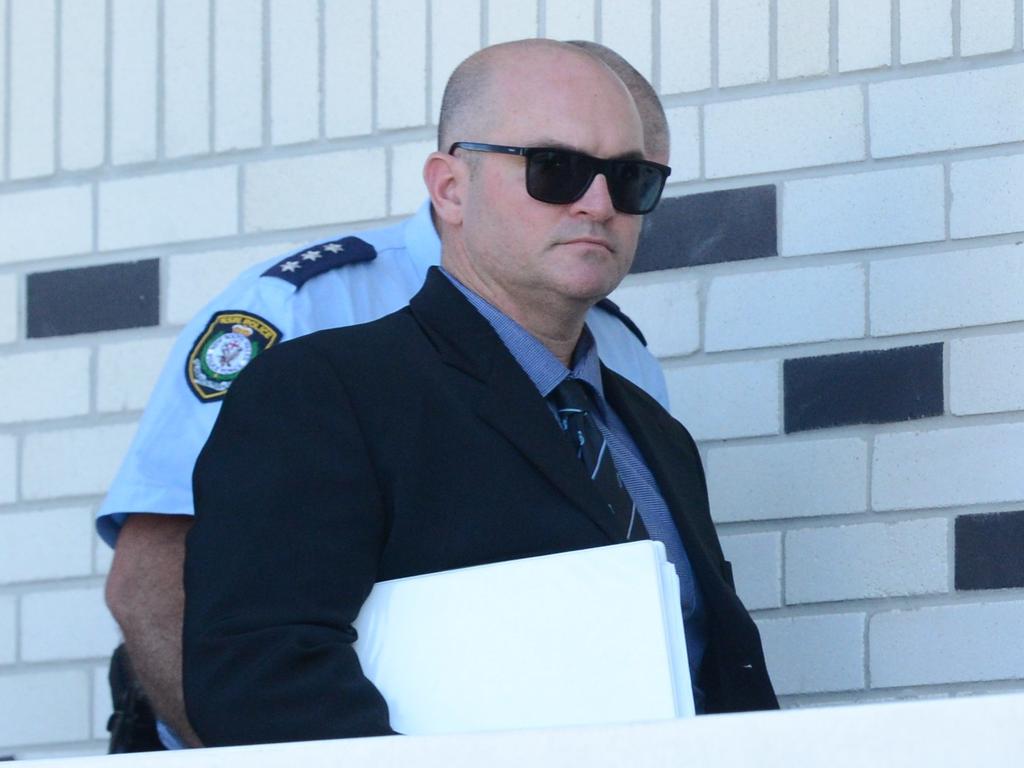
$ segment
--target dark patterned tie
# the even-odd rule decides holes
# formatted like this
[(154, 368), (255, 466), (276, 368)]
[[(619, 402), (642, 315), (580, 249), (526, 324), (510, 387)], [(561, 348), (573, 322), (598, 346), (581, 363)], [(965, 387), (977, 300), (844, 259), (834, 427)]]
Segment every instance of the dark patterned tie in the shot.
[(556, 408), (560, 424), (568, 436), (579, 458), (608, 506), (610, 514), (620, 521), (626, 540), (645, 538), (647, 534), (634, 502), (621, 481), (606, 441), (591, 413), (596, 407), (589, 385), (577, 379), (567, 377), (548, 395)]

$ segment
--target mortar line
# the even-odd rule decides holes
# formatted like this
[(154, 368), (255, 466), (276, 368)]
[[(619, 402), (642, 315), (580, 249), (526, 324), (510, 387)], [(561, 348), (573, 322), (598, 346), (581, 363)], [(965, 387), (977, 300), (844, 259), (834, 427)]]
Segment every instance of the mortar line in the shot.
[(318, 86), (317, 90), (318, 102), (317, 134), (320, 141), (324, 141), (326, 137), (326, 108), (327, 90), (326, 67), (326, 17), (325, 0), (317, 0), (317, 31), (318, 49), (317, 72)]
[(829, 76), (835, 76), (839, 74), (839, 67), (838, 63), (839, 55), (839, 0), (830, 0), (829, 33)]
[(4, 15), (3, 40), (3, 57), (2, 88), (3, 101), (0, 106), (4, 116), (3, 129), (0, 135), (0, 143), (3, 149), (2, 166), (0, 166), (0, 178), (10, 179), (10, 133), (11, 113), (10, 102), (11, 80), (11, 63), (12, 59), (10, 51), (12, 40), (11, 27), (13, 14), (9, 0), (5, 0), (2, 10)]
[(952, 0), (951, 6), (952, 24), (952, 58), (957, 59), (961, 58), (961, 4), (960, 0)]
[(272, 145), (272, 122), (271, 118), (273, 89), (271, 60), (272, 50), (272, 40), (271, 31), (272, 17), (271, 0), (262, 0), (261, 51), (262, 100), (261, 115), (261, 125), (262, 129), (261, 148), (265, 148)]
[(216, 57), (217, 53), (216, 38), (216, 4), (219, 0), (209, 0), (208, 6), (207, 23), (208, 36), (207, 45), (207, 116), (208, 120), (207, 129), (207, 154), (216, 154), (216, 135), (215, 128), (217, 117), (216, 90)]
[(64, 0), (56, 0), (54, 20), (54, 70), (53, 141), (52, 154), (54, 173), (58, 172), (62, 167), (62, 154), (61, 150), (62, 136), (61, 127), (63, 80), (62, 66), (63, 62), (63, 10)]
[(167, 49), (165, 43), (166, 27), (165, 18), (166, 14), (164, 0), (157, 0), (156, 37), (156, 65), (155, 69), (156, 85), (156, 133), (155, 140), (156, 144), (155, 159), (158, 162), (167, 158), (166, 142), (166, 131), (165, 127), (167, 114), (165, 81), (167, 68), (165, 64)]

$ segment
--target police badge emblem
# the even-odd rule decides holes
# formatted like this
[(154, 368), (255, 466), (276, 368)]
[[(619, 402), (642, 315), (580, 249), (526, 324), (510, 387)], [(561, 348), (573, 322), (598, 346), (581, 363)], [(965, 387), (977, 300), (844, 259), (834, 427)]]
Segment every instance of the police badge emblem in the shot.
[(196, 340), (188, 357), (185, 372), (190, 388), (201, 402), (210, 402), (223, 397), (235, 379), (249, 362), (278, 341), (281, 335), (279, 330), (266, 320), (254, 314), (237, 311), (227, 311), (214, 314), (204, 330)]

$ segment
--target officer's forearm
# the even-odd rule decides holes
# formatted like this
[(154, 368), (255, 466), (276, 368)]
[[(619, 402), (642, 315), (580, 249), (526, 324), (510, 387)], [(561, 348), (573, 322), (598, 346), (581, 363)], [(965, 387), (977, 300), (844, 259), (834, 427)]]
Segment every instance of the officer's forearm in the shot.
[(134, 670), (157, 716), (189, 746), (201, 746), (189, 724), (184, 709), (181, 674), (181, 639), (184, 598), (182, 580), (185, 536), (192, 524), (192, 517), (172, 515), (134, 514), (129, 516), (119, 536), (106, 589), (107, 604), (121, 628)]

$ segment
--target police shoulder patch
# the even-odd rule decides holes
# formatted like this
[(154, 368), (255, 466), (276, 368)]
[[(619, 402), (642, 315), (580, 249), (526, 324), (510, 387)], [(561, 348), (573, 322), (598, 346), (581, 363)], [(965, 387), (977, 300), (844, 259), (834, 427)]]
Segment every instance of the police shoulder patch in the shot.
[(237, 310), (229, 310), (215, 313), (195, 342), (188, 357), (185, 372), (190, 389), (201, 402), (211, 402), (224, 397), (232, 383), (251, 360), (280, 340), (281, 333), (273, 324), (255, 314)]
[(617, 317), (639, 340), (646, 348), (647, 342), (642, 332), (633, 320), (627, 316), (623, 310), (615, 303), (609, 299), (605, 298), (598, 302), (596, 306)]
[(298, 288), (313, 277), (346, 265), (373, 260), (377, 254), (375, 248), (368, 243), (356, 237), (351, 236), (313, 246), (303, 251), (290, 254), (266, 270), (262, 275), (268, 277), (275, 277), (287, 281)]

